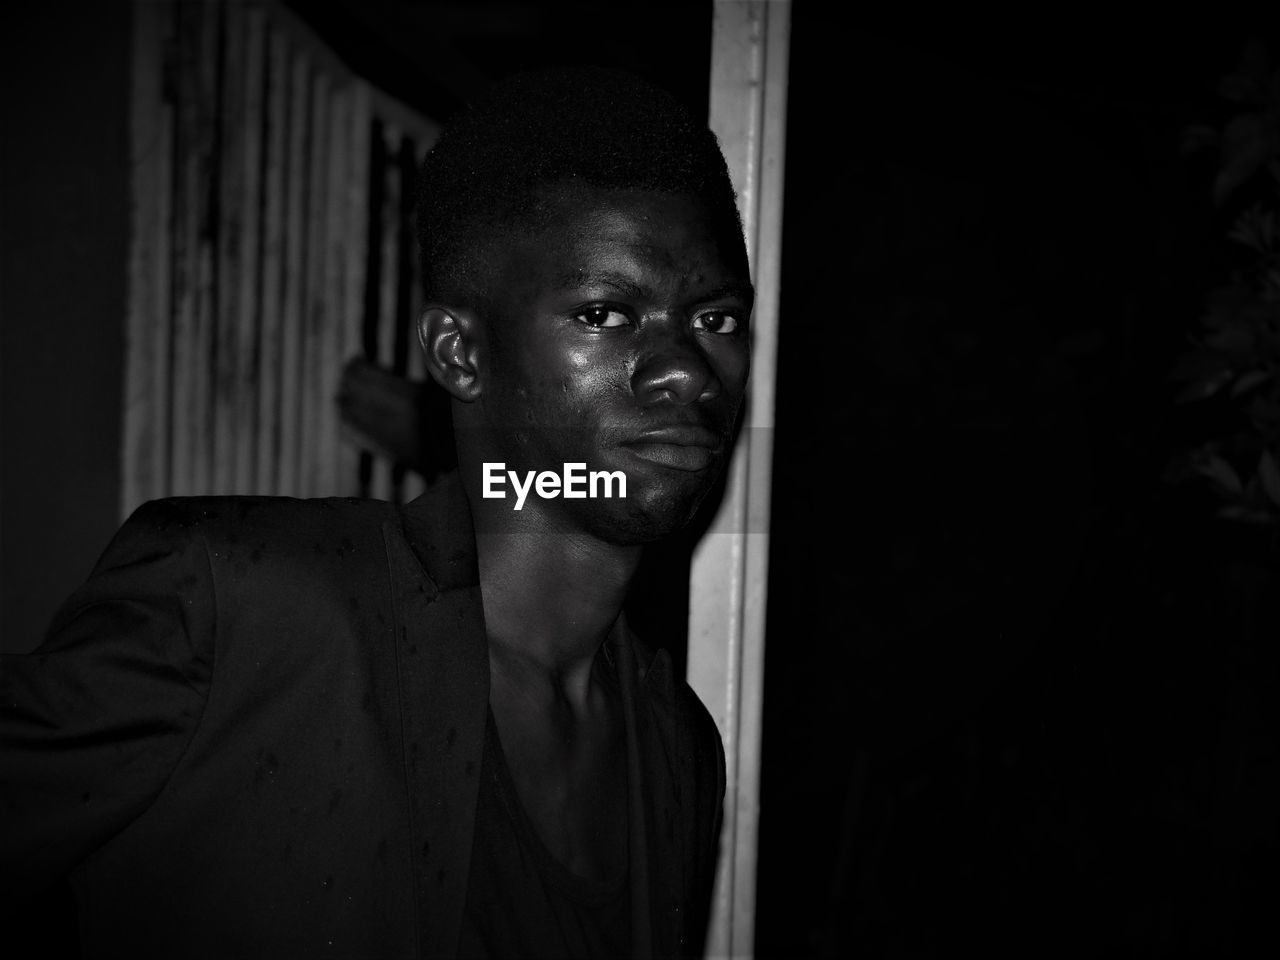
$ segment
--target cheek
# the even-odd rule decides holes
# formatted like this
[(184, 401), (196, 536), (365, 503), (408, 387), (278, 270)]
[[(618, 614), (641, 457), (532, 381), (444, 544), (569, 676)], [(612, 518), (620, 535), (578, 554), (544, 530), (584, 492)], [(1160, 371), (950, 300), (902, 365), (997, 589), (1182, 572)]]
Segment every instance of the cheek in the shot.
[(744, 394), (750, 371), (750, 348), (744, 343), (726, 344), (714, 350), (708, 351), (714, 369), (718, 378), (724, 387), (727, 395), (740, 399)]
[(499, 406), (511, 406), (524, 410), (540, 407), (550, 398), (558, 394), (559, 372), (556, 353), (537, 340), (504, 333), (496, 333), (490, 338), (486, 391), (491, 399)]
[(509, 394), (511, 403), (519, 410), (524, 423), (559, 436), (569, 436), (592, 430), (606, 410), (617, 403), (628, 382), (625, 365), (616, 363), (603, 363), (599, 352), (586, 349), (568, 349), (562, 352), (543, 355), (540, 360), (522, 365), (517, 388)]
[(591, 426), (607, 407), (614, 406), (630, 395), (630, 372), (635, 366), (634, 352), (622, 343), (601, 338), (587, 341), (573, 335), (573, 331), (547, 330), (541, 336), (496, 335), (490, 339), (489, 386), (491, 416), (526, 428), (534, 426), (560, 432), (576, 433)]
[(634, 358), (611, 348), (606, 343), (579, 344), (567, 350), (561, 385), (565, 395), (574, 398), (577, 402), (590, 406), (615, 398), (619, 391), (628, 387), (630, 380), (630, 372), (634, 367)]

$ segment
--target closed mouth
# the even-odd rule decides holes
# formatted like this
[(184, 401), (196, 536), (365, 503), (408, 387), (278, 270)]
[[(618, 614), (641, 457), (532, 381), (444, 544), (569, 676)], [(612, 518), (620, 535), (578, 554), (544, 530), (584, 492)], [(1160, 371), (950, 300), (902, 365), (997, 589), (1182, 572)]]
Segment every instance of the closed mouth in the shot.
[(653, 429), (620, 444), (634, 455), (644, 460), (674, 469), (690, 472), (698, 472), (711, 466), (723, 445), (722, 438), (712, 430), (700, 426), (680, 425)]
[(697, 425), (673, 425), (649, 430), (630, 440), (624, 441), (624, 445), (659, 444), (706, 448), (714, 451), (722, 447), (722, 438), (718, 433), (706, 427)]

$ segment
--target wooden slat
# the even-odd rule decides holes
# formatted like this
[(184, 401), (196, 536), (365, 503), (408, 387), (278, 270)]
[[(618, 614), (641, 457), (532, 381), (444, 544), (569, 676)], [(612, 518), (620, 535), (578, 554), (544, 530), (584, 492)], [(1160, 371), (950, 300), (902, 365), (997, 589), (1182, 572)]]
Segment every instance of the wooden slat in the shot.
[(299, 495), (300, 462), (301, 342), (307, 298), (306, 255), (308, 240), (307, 202), (311, 160), (310, 137), (310, 105), (312, 88), (309, 58), (304, 51), (294, 50), (291, 62), (289, 121), (286, 168), (286, 227), (285, 268), (283, 284), (281, 350), (279, 372), (280, 384), (279, 433), (279, 475), (276, 493), (291, 496)]
[(243, 33), (244, 105), (241, 120), (242, 149), (229, 160), (239, 166), (242, 188), (240, 192), (236, 281), (231, 293), (233, 300), (228, 315), (235, 326), (234, 348), (236, 355), (233, 406), (232, 410), (234, 471), (231, 480), (231, 491), (240, 494), (256, 493), (257, 421), (260, 379), (258, 367), (259, 333), (258, 327), (262, 280), (262, 171), (264, 152), (266, 25), (262, 10), (256, 6), (245, 7)]
[(321, 390), (323, 341), (327, 333), (326, 315), (325, 260), (327, 252), (327, 204), (329, 141), (328, 133), (330, 84), (326, 75), (316, 71), (312, 83), (308, 156), (309, 164), (305, 218), (306, 229), (304, 310), (300, 332), (299, 355), (298, 461), (300, 470), (295, 496), (317, 496), (317, 453), (319, 432), (321, 428)]
[(236, 156), (243, 148), (243, 119), (245, 88), (242, 9), (238, 4), (220, 5), (222, 34), (215, 71), (220, 88), (221, 112), (217, 119), (220, 129), (214, 181), (213, 215), (216, 232), (214, 255), (214, 343), (210, 400), (213, 425), (210, 493), (229, 493), (234, 479), (234, 418), (238, 357), (237, 328), (234, 304), (240, 267), (239, 254), (243, 176)]
[(176, 54), (171, 71), (176, 80), (175, 129), (175, 175), (171, 237), (173, 261), (172, 274), (172, 395), (169, 401), (172, 413), (172, 474), (168, 480), (170, 492), (179, 495), (194, 493), (193, 441), (197, 414), (192, 393), (195, 335), (195, 267), (197, 240), (198, 172), (196, 160), (194, 115), (198, 107), (195, 93), (197, 86), (192, 76), (199, 49), (194, 37), (192, 7), (177, 5)]
[(290, 68), (289, 45), (282, 31), (272, 26), (268, 32), (266, 72), (264, 191), (262, 237), (261, 291), (257, 309), (259, 390), (258, 397), (256, 472), (255, 493), (273, 494), (278, 488), (279, 464), (280, 359), (281, 353), (283, 286), (285, 263), (285, 188)]
[(194, 344), (190, 396), (194, 408), (191, 420), (195, 429), (191, 447), (193, 487), (191, 493), (202, 494), (214, 492), (214, 373), (217, 363), (216, 271), (218, 218), (217, 201), (217, 170), (219, 159), (217, 148), (218, 49), (223, 4), (206, 3), (199, 6), (199, 43), (195, 76), (198, 85), (195, 102), (197, 108), (196, 179), (198, 193), (196, 215)]
[(317, 367), (316, 407), (317, 415), (314, 454), (315, 496), (335, 496), (345, 492), (339, 481), (340, 451), (336, 396), (343, 361), (346, 298), (345, 245), (351, 231), (347, 193), (350, 96), (345, 88), (332, 91), (327, 104), (328, 118), (327, 175), (325, 189), (325, 224), (324, 265), (320, 283), (324, 307), (323, 319), (324, 327)]
[(210, 376), (213, 353), (212, 262), (209, 212), (213, 164), (213, 113), (217, 7), (211, 5), (177, 5), (178, 35), (177, 179), (174, 208), (174, 322), (173, 337), (174, 371), (173, 419), (174, 448), (172, 490), (179, 495), (201, 493), (208, 485), (211, 456)]
[(131, 238), (123, 411), (121, 519), (127, 516), (143, 502), (168, 493), (171, 449), (170, 420), (171, 403), (170, 321), (172, 249), (168, 225), (171, 211), (174, 138), (173, 104), (164, 87), (167, 52), (173, 43), (174, 7), (141, 3), (133, 6), (133, 55), (131, 129)]
[(245, 158), (251, 147), (246, 115), (256, 94), (249, 89), (246, 34), (247, 26), (243, 8), (236, 3), (222, 7), (224, 15), (221, 63), (219, 71), (221, 86), (220, 149), (217, 185), (216, 310), (216, 344), (213, 379), (213, 479), (211, 492), (223, 494), (233, 492), (236, 486), (237, 460), (238, 414), (242, 356), (240, 336), (239, 300), (243, 274), (252, 268), (252, 261), (244, 257), (245, 233), (254, 227), (247, 219), (246, 195), (249, 189)]
[[(396, 213), (397, 236), (396, 251), (397, 260), (395, 277), (396, 287), (395, 307), (391, 332), (392, 344), (391, 368), (396, 375), (403, 377), (408, 375), (409, 359), (413, 351), (411, 336), (413, 327), (412, 308), (415, 271), (413, 261), (414, 251), (412, 221), (415, 175), (413, 142), (407, 134), (403, 133), (393, 144), (399, 195)], [(405, 502), (405, 482), (411, 472), (402, 464), (393, 464), (391, 500), (397, 503)]]
[[(384, 125), (383, 140), (386, 146), (385, 159), (382, 170), (374, 173), (382, 177), (384, 185), (383, 202), (380, 209), (381, 259), (380, 289), (375, 358), (380, 364), (388, 365), (393, 361), (396, 314), (398, 272), (400, 183), (397, 150), (401, 134), (399, 126), (388, 123)], [(390, 501), (394, 499), (394, 488), (392, 466), (386, 458), (380, 456), (375, 458), (371, 491), (373, 497)]]
[[(415, 230), (411, 231), (409, 258), (413, 266), (413, 281), (410, 288), (409, 316), (410, 320), (407, 336), (408, 360), (405, 373), (411, 381), (420, 382), (427, 377), (424, 354), (417, 337), (417, 319), (423, 306), (423, 290), (418, 268), (420, 253)], [(404, 501), (409, 502), (422, 494), (426, 488), (425, 478), (416, 471), (410, 471), (406, 474), (402, 487), (401, 494)], [(416, 186), (416, 173), (429, 147), (416, 138), (413, 143), (414, 171), (414, 182)]]
[[(345, 232), (343, 237), (342, 266), (344, 295), (340, 327), (339, 351), (342, 364), (363, 354), (362, 339), (368, 234), (367, 230), (371, 117), (367, 85), (354, 82), (349, 89), (348, 139), (345, 145), (347, 159)], [(337, 470), (339, 495), (355, 495), (360, 492), (359, 472), (360, 450), (339, 427)]]

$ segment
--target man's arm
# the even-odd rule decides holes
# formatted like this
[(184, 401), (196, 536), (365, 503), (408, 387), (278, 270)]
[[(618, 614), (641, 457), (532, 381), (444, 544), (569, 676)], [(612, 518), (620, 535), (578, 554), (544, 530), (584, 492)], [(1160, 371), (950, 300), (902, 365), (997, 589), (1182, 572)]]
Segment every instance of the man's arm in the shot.
[(201, 717), (211, 678), (215, 609), (208, 554), (182, 505), (164, 501), (143, 506), (118, 533), (89, 580), (60, 609), (42, 646), (30, 654), (5, 658), (0, 683), (0, 855), (5, 900), (10, 906), (45, 889), (137, 817), (162, 790)]

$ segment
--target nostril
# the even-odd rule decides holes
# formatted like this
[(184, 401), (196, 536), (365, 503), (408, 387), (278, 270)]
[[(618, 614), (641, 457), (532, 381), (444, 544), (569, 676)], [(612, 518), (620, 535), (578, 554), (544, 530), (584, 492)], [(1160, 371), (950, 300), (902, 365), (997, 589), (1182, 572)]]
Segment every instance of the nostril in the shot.
[(637, 399), (646, 404), (675, 404), (686, 405), (718, 396), (721, 388), (717, 378), (704, 353), (695, 339), (675, 332), (663, 331), (663, 335), (653, 336), (633, 371), (632, 390)]
[(648, 365), (639, 371), (635, 384), (635, 394), (643, 402), (689, 404), (700, 398), (709, 384), (708, 372), (686, 363), (668, 362)]

